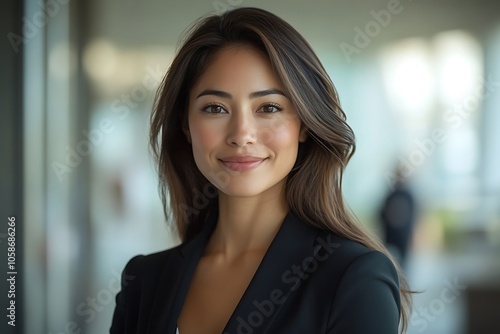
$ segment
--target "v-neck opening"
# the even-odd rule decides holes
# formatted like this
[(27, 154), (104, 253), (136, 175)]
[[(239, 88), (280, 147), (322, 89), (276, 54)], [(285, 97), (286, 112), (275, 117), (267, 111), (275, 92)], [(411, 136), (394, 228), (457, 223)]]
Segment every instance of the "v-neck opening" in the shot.
[[(224, 328), (224, 333), (237, 333), (240, 319), (246, 319), (257, 311), (255, 302), (263, 302), (274, 298), (276, 291), (278, 291), (280, 300), (289, 300), (296, 288), (292, 289), (291, 282), (283, 279), (283, 275), (291, 271), (298, 261), (313, 255), (315, 240), (318, 234), (312, 231), (311, 227), (301, 221), (289, 212), (285, 218), (258, 266), (250, 282), (243, 293), (230, 316)], [(158, 288), (153, 302), (148, 329), (149, 332), (175, 332), (178, 320), (185, 302), (195, 271), (204, 252), (208, 239), (216, 226), (218, 215), (218, 210), (213, 210), (210, 214), (200, 232), (190, 240), (174, 249), (165, 265), (160, 278), (161, 283)], [(266, 333), (286, 303), (273, 304), (273, 313), (263, 317), (261, 322), (255, 330), (261, 333)]]
[[(188, 282), (183, 284), (183, 292), (178, 294), (177, 299), (182, 296), (182, 300), (178, 301), (180, 308), (177, 316), (176, 323), (178, 321), (186, 300), (188, 292), (194, 277), (195, 272), (203, 256), (208, 241), (216, 226), (218, 217), (218, 209), (217, 209), (209, 215), (207, 223), (211, 226), (210, 233), (207, 234), (204, 239), (204, 243), (200, 253), (196, 255), (196, 260), (191, 266), (188, 271), (188, 277), (184, 276), (184, 278), (188, 278)], [(289, 213), (287, 213), (274, 237), (259, 263), (248, 284), (240, 297), (226, 323), (221, 333), (226, 333), (228, 324), (232, 322), (236, 312), (245, 298), (255, 279), (258, 274), (276, 239), (282, 229), (284, 224), (288, 217)]]

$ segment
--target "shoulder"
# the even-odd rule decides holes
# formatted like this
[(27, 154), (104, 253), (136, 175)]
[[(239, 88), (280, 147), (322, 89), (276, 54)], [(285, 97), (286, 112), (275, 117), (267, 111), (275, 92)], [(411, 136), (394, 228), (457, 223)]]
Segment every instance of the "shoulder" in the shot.
[(147, 325), (148, 315), (151, 311), (155, 297), (155, 292), (160, 283), (160, 279), (165, 268), (169, 267), (172, 259), (178, 252), (178, 246), (174, 248), (158, 252), (145, 255), (137, 255), (128, 260), (121, 274), (121, 289), (116, 296), (116, 305), (110, 330), (110, 333), (132, 333), (141, 332)]
[(122, 280), (125, 279), (124, 275), (133, 276), (134, 278), (138, 277), (142, 280), (147, 279), (153, 279), (159, 277), (161, 273), (170, 259), (178, 254), (180, 245), (169, 249), (153, 253), (136, 255), (130, 259), (129, 259), (124, 268), (122, 275)]
[(336, 272), (340, 284), (348, 284), (358, 278), (377, 277), (387, 279), (399, 290), (399, 280), (397, 271), (393, 262), (387, 255), (377, 250), (374, 250), (358, 242), (338, 235), (329, 231), (320, 231), (316, 238), (315, 254), (320, 257), (323, 256), (326, 267)]
[(310, 249), (309, 254), (312, 254), (313, 260), (317, 261), (323, 269), (330, 272), (339, 278), (347, 271), (357, 271), (359, 267), (368, 270), (386, 272), (397, 279), (398, 274), (392, 261), (383, 253), (366, 246), (361, 243), (339, 235), (335, 232), (317, 227), (308, 223), (294, 215), (291, 215), (287, 226), (287, 230), (283, 237), (285, 247), (304, 247)]
[[(331, 252), (324, 262), (324, 267), (330, 282), (334, 287), (330, 296), (331, 306), (328, 328), (336, 329), (331, 333), (363, 333), (369, 330), (373, 332), (396, 333), (398, 326), (401, 307), (399, 283), (399, 276), (394, 264), (388, 256), (381, 252), (369, 248), (358, 242), (344, 238), (330, 232), (320, 232), (317, 239), (319, 244), (325, 245), (317, 248), (321, 255), (326, 257), (327, 252)], [(361, 323), (353, 318), (364, 319)]]
[[(382, 252), (368, 247), (361, 243), (341, 236), (331, 231), (315, 227), (299, 219), (294, 219), (292, 227), (287, 230), (294, 232), (287, 235), (285, 246), (287, 249), (300, 247), (304, 247), (307, 251), (298, 252), (294, 262), (299, 264), (292, 273), (284, 277), (286, 281), (295, 283), (294, 288), (300, 287), (310, 292), (302, 295), (312, 296), (310, 303), (317, 306), (322, 305), (328, 314), (328, 318), (326, 326), (328, 334), (352, 333), (397, 333), (401, 308), (399, 284), (399, 276), (395, 266), (389, 257)], [(292, 275), (297, 273), (300, 279)]]
[(121, 291), (116, 298), (120, 298), (124, 301), (125, 295), (130, 302), (137, 302), (146, 295), (150, 295), (155, 289), (159, 283), (162, 276), (167, 268), (169, 273), (176, 271), (176, 268), (173, 268), (171, 259), (176, 257), (178, 246), (174, 248), (154, 253), (137, 255), (128, 260), (121, 273)]
[[(313, 227), (308, 227), (316, 232), (314, 244), (315, 253), (324, 253), (326, 262), (331, 264), (338, 268), (339, 266), (345, 269), (351, 265), (355, 265), (355, 262), (359, 261), (361, 263), (371, 263), (373, 258), (376, 262), (381, 261), (385, 262), (390, 266), (394, 267), (391, 260), (384, 254), (378, 251), (372, 249), (358, 242), (339, 235), (331, 231), (323, 230)], [(326, 253), (329, 256), (326, 258)]]

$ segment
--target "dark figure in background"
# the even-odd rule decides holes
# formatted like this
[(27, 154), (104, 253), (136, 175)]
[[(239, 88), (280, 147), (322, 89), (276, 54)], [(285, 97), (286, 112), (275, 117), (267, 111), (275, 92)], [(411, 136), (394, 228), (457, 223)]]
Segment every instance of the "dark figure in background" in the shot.
[(402, 267), (406, 269), (406, 264), (407, 256), (412, 237), (416, 213), (416, 206), (414, 197), (406, 185), (401, 171), (398, 167), (393, 187), (387, 196), (383, 203), (380, 214), (381, 221), (384, 233), (384, 241), (386, 245), (399, 262)]

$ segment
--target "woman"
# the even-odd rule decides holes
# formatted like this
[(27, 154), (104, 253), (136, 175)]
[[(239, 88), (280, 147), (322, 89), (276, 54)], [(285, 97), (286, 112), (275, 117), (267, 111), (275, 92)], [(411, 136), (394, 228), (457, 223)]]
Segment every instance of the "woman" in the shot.
[(399, 324), (405, 330), (410, 297), (398, 266), (392, 262), (385, 248), (358, 225), (348, 212), (342, 199), (341, 182), (343, 170), (355, 150), (354, 134), (347, 124), (332, 82), (310, 46), (296, 30), (277, 16), (257, 8), (239, 8), (220, 15), (201, 19), (192, 29), (179, 50), (157, 93), (150, 135), (152, 149), (158, 163), (162, 199), (166, 215), (175, 225), (182, 242), (180, 246), (161, 252), (132, 258), (124, 268), (122, 290), (117, 296), (111, 333), (205, 333), (397, 333)]

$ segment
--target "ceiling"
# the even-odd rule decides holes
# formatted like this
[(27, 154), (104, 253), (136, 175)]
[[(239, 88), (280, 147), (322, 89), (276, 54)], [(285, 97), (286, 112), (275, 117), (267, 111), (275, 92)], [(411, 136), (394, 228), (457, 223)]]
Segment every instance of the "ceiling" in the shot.
[(373, 41), (373, 45), (395, 39), (412, 36), (429, 36), (444, 30), (465, 29), (481, 36), (496, 24), (500, 24), (500, 1), (494, 0), (369, 0), (354, 1), (342, 0), (333, 1), (323, 0), (302, 1), (298, 0), (238, 0), (180, 1), (150, 0), (146, 1), (128, 0), (89, 0), (87, 34), (88, 38), (106, 38), (123, 47), (140, 47), (150, 45), (176, 44), (181, 33), (198, 17), (214, 12), (218, 3), (239, 3), (243, 6), (259, 7), (270, 11), (284, 18), (300, 31), (312, 44), (322, 48), (331, 45), (337, 45), (342, 42), (352, 42), (355, 34), (354, 27), (364, 28), (366, 23), (374, 19), (370, 12), (384, 10), (391, 4), (401, 12), (392, 16), (390, 22)]

